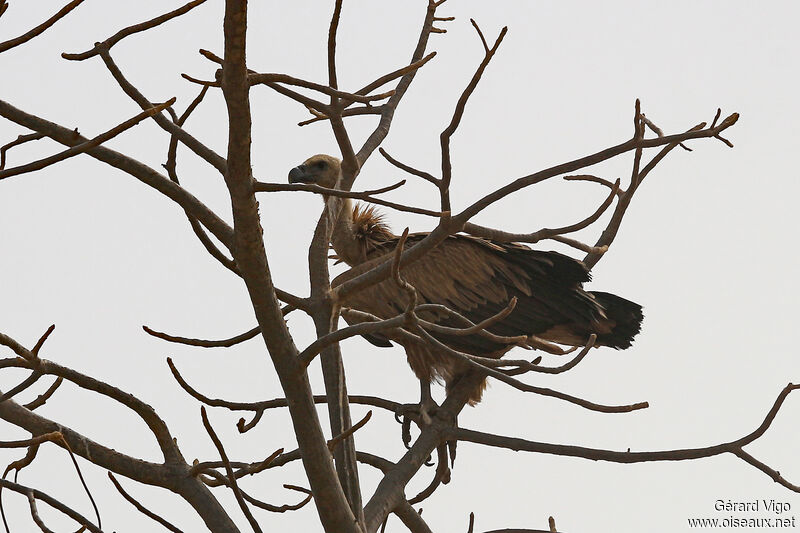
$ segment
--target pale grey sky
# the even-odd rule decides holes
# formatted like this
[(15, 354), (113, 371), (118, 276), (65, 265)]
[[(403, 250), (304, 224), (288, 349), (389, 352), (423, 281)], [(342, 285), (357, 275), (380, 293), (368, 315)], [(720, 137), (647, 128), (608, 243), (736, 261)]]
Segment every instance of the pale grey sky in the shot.
[[(758, 426), (783, 386), (800, 378), (795, 342), (800, 262), (796, 200), (800, 194), (796, 156), (800, 136), (798, 4), (794, 2), (448, 1), (439, 14), (457, 18), (429, 43), (438, 56), (421, 70), (400, 108), (384, 148), (406, 162), (436, 172), (438, 165), (438, 136), (483, 52), (468, 18), (474, 17), (490, 40), (507, 24), (508, 35), (474, 95), (453, 142), (453, 202), (457, 208), (522, 175), (617, 144), (631, 136), (634, 100), (665, 132), (678, 132), (712, 118), (717, 108), (742, 115), (728, 135), (735, 149), (710, 139), (690, 142), (693, 152), (675, 151), (643, 183), (612, 249), (595, 270), (591, 288), (614, 292), (645, 306), (644, 329), (629, 351), (595, 350), (575, 370), (559, 376), (531, 376), (528, 381), (608, 404), (649, 400), (651, 408), (631, 414), (599, 414), (492, 383), (481, 404), (460, 416), (461, 426), (549, 442), (638, 451), (702, 446), (739, 438)], [(52, 322), (58, 326), (41, 355), (111, 382), (157, 407), (189, 457), (217, 458), (200, 422), (199, 406), (172, 381), (164, 359), (171, 355), (191, 384), (212, 397), (253, 401), (281, 395), (260, 339), (226, 350), (193, 350), (157, 341), (141, 332), (142, 324), (181, 335), (222, 339), (252, 328), (255, 322), (242, 284), (203, 252), (177, 206), (128, 176), (83, 156), (45, 170), (0, 181), (0, 330), (30, 346)], [(792, 504), (790, 515), (800, 515), (800, 498), (732, 455), (684, 463), (621, 465), (481, 448), (461, 443), (452, 481), (421, 506), (433, 531), (466, 531), (469, 511), (476, 512), (476, 531), (516, 527), (545, 527), (550, 514), (566, 532), (688, 532), (687, 517), (729, 517), (714, 510), (714, 500), (774, 499)], [(59, 53), (83, 51), (121, 28), (181, 5), (172, 1), (117, 2), (89, 0), (37, 40), (0, 55), (0, 100), (92, 136), (138, 113), (96, 58), (80, 63), (64, 61)], [(211, 0), (185, 17), (117, 44), (112, 53), (125, 74), (154, 102), (176, 96), (181, 111), (198, 90), (179, 73), (210, 79), (215, 67), (196, 53), (199, 47), (221, 52), (221, 1)], [(426, 2), (354, 1), (345, 1), (338, 48), (340, 86), (353, 90), (409, 60)], [(284, 72), (317, 81), (325, 80), (325, 44), (331, 1), (251, 2), (248, 65), (261, 72)], [(288, 170), (312, 154), (336, 149), (328, 125), (295, 126), (308, 116), (302, 107), (258, 86), (252, 92), (255, 175), (266, 181), (284, 181)], [(312, 196), (279, 194), (259, 197), (275, 283), (297, 294), (307, 294), (305, 250), (322, 203)], [(515, 195), (480, 215), (476, 222), (517, 232), (574, 223), (595, 208), (606, 192), (597, 186), (555, 181)], [(41, 412), (111, 447), (148, 459), (157, 458), (155, 443), (139, 420), (113, 404), (65, 385)], [(380, 350), (357, 338), (343, 344), (350, 391), (412, 402), (419, 392), (401, 349)], [(233, 428), (238, 415), (214, 409), (209, 413), (232, 458), (257, 461), (279, 447), (294, 448), (286, 413), (270, 413), (243, 438)], [(791, 397), (768, 433), (747, 450), (799, 484), (800, 397)], [(47, 445), (19, 479), (55, 495), (87, 514), (91, 511), (64, 451)], [(118, 496), (102, 471), (83, 464), (109, 531), (159, 531)], [(230, 210), (221, 176), (184, 150), (177, 161), (184, 185), (226, 218)], [(157, 168), (165, 159), (167, 136), (147, 122), (108, 144)], [(122, 481), (131, 493), (187, 531), (203, 530), (199, 518), (172, 494)], [(396, 460), (403, 452), (398, 424), (378, 411), (356, 440), (359, 447)], [(23, 32), (58, 9), (62, 1), (13, 1), (0, 22), (0, 41)], [(186, 127), (224, 153), (225, 113), (220, 94), (214, 90)], [(280, 485), (305, 482), (299, 464), (244, 482), (248, 489), (277, 504), (299, 499)], [(267, 529), (319, 531), (314, 508), (284, 515), (257, 514)], [(364, 168), (356, 187), (371, 188), (406, 178), (376, 155)], [(390, 198), (435, 208), (439, 201), (429, 184), (412, 180)], [(23, 530), (32, 526), (24, 499), (5, 494), (6, 512)], [(43, 140), (10, 153), (10, 166), (59, 149)], [(394, 231), (429, 229), (431, 220), (387, 211)], [(591, 169), (608, 179), (630, 176), (630, 156)], [(301, 347), (311, 341), (310, 323), (295, 312), (288, 320)], [(350, 122), (356, 140), (372, 129), (374, 117)], [(425, 486), (434, 472), (423, 469), (407, 491), (409, 497)], [(0, 145), (25, 131), (2, 120)], [(378, 478), (369, 467), (361, 467), (367, 496)], [(2, 439), (25, 438), (25, 433), (2, 423)], [(0, 390), (21, 379), (10, 373), (0, 376)], [(232, 516), (246, 529), (246, 523), (227, 494)], [(46, 512), (51, 527), (64, 529), (66, 523)], [(598, 233), (586, 231), (579, 236), (593, 242)], [(324, 390), (315, 368), (315, 392)], [(21, 453), (2, 453), (5, 464)], [(386, 531), (402, 530), (395, 518)]]

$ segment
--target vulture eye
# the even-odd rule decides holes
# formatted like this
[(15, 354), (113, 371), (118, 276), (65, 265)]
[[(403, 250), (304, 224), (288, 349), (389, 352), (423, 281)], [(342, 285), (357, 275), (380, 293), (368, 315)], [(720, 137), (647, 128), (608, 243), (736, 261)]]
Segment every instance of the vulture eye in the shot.
[(314, 165), (317, 169), (321, 170), (325, 170), (327, 167), (327, 162), (323, 161), (319, 161), (314, 164)]

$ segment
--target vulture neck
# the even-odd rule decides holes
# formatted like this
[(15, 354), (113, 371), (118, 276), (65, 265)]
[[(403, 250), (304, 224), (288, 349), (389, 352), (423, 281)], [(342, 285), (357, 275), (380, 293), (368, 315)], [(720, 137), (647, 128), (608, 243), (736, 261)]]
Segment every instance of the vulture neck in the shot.
[(364, 248), (357, 238), (355, 232), (353, 222), (353, 207), (351, 199), (330, 197), (328, 201), (329, 208), (334, 215), (335, 219), (333, 230), (331, 236), (331, 243), (338, 257), (349, 265), (354, 266), (363, 263), (366, 259)]

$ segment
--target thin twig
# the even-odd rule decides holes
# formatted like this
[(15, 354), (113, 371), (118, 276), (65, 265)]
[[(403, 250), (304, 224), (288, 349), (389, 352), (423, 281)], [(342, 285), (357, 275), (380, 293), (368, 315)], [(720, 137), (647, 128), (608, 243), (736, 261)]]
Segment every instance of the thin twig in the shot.
[(608, 196), (598, 208), (590, 215), (577, 223), (562, 227), (552, 229), (546, 228), (527, 234), (521, 234), (511, 233), (482, 226), (469, 222), (464, 225), (464, 232), (477, 236), (503, 242), (517, 242), (536, 243), (544, 239), (550, 239), (565, 234), (579, 231), (589, 226), (598, 220), (611, 204), (618, 192), (620, 182), (618, 179), (613, 185)]
[[(415, 67), (403, 73), (394, 89), (395, 93), (383, 107), (379, 121), (356, 155), (358, 166), (362, 166), (377, 147), (383, 142), (390, 130), (395, 110), (404, 96), (418, 71)], [(429, 38), (432, 32), (436, 9), (441, 3), (429, 1), (424, 19), (416, 46), (412, 54), (411, 64), (417, 63), (424, 58)], [(349, 190), (352, 186), (352, 181), (343, 183), (343, 188)]]
[(328, 78), (329, 86), (334, 89), (338, 88), (336, 68), (336, 61), (335, 57), (337, 32), (342, 10), (342, 0), (336, 0), (329, 28), (327, 48)]
[(35, 399), (29, 403), (23, 406), (28, 410), (32, 411), (45, 404), (48, 399), (53, 395), (58, 388), (63, 382), (63, 378), (59, 376), (44, 393), (40, 395)]
[(530, 385), (522, 382), (508, 375), (494, 369), (485, 366), (475, 361), (468, 355), (453, 349), (439, 341), (420, 327), (416, 327), (415, 332), (436, 348), (467, 363), (474, 368), (515, 388), (522, 391), (559, 399), (594, 411), (608, 413), (625, 413), (650, 407), (647, 402), (640, 402), (632, 404), (615, 406), (599, 404), (552, 389)]
[[(23, 34), (19, 36), (0, 43), (0, 53), (4, 52), (12, 48), (20, 45), (30, 40), (39, 35), (52, 26), (60, 19), (81, 4), (85, 0), (72, 0), (55, 14), (47, 20)], [(7, 7), (7, 5), (4, 1), (0, 9), (0, 17)]]
[(63, 58), (69, 60), (84, 60), (99, 54), (103, 50), (108, 50), (118, 42), (127, 36), (153, 28), (181, 15), (204, 3), (207, 0), (192, 0), (192, 1), (177, 9), (144, 22), (124, 28), (109, 38), (97, 44), (90, 50), (80, 53), (62, 53)]
[[(235, 402), (219, 399), (210, 398), (200, 393), (189, 385), (178, 371), (170, 357), (166, 359), (174, 378), (185, 391), (196, 399), (210, 406), (227, 408), (233, 410), (263, 412), (268, 409), (287, 407), (288, 403), (287, 398), (280, 398), (257, 402)], [(401, 404), (384, 398), (364, 395), (348, 395), (349, 403), (365, 405), (381, 408), (394, 413)], [(313, 395), (313, 402), (320, 404), (327, 403), (327, 395)]]
[(55, 324), (52, 324), (38, 340), (34, 346), (31, 351), (34, 355), (38, 357), (39, 352), (46, 341), (56, 328)]
[(226, 453), (220, 440), (210, 423), (206, 411), (205, 406), (201, 406), (201, 417), (206, 430), (218, 451), (225, 466), (231, 489), (234, 494), (241, 509), (245, 515), (253, 530), (257, 533), (262, 533), (262, 530), (249, 509), (236, 482), (234, 473)]
[(25, 390), (38, 381), (42, 376), (42, 374), (34, 370), (29, 377), (24, 380), (19, 384), (11, 389), (7, 392), (0, 395), (0, 403), (1, 403), (12, 398), (17, 394)]
[(365, 416), (357, 423), (338, 435), (329, 440), (327, 444), (330, 451), (333, 452), (338, 445), (344, 440), (348, 438), (367, 423), (371, 418), (372, 414), (372, 410), (369, 410)]
[(174, 97), (163, 103), (142, 112), (130, 119), (99, 135), (85, 142), (73, 146), (57, 154), (26, 164), (0, 171), (0, 179), (4, 179), (9, 177), (42, 169), (56, 163), (83, 153), (109, 140), (123, 132), (135, 126), (144, 120), (162, 111), (175, 103), (176, 99)]
[(462, 93), (458, 100), (450, 123), (442, 132), (440, 136), (441, 162), (442, 172), (440, 185), (441, 211), (451, 211), (449, 191), (452, 175), (452, 167), (450, 151), (450, 140), (458, 127), (463, 116), (466, 104), (477, 86), (485, 70), (508, 31), (507, 27), (502, 28), (493, 46), (489, 48), (482, 33), (473, 19), (470, 20), (477, 31), (485, 48), (485, 55), (467, 86)]
[(44, 502), (71, 518), (93, 533), (102, 533), (102, 530), (80, 514), (73, 510), (54, 498), (38, 490), (9, 481), (4, 479), (0, 479), (0, 487), (5, 488), (26, 496), (31, 497)]
[(102, 528), (99, 510), (82, 474), (76, 458), (69, 444), (63, 434), (59, 432), (60, 439), (53, 442), (59, 442), (64, 449), (66, 449), (74, 466), (80, 482), (84, 489), (96, 514), (98, 529)]
[(378, 189), (377, 192), (370, 191), (358, 192), (352, 192), (335, 189), (331, 189), (314, 184), (291, 184), (269, 183), (257, 181), (253, 184), (256, 192), (284, 192), (295, 191), (310, 192), (327, 196), (358, 199), (391, 208), (399, 211), (408, 212), (434, 217), (441, 217), (442, 213), (435, 211), (405, 205), (376, 198), (371, 195), (381, 192), (385, 192), (401, 186), (405, 181), (400, 182), (387, 188)]
[(319, 338), (298, 354), (298, 358), (302, 367), (307, 367), (314, 359), (318, 355), (327, 347), (333, 344), (352, 337), (377, 333), (400, 327), (405, 323), (405, 315), (400, 315), (390, 319), (373, 322), (366, 322), (349, 326), (345, 328), (336, 330)]
[(788, 395), (795, 390), (800, 389), (800, 385), (795, 385), (790, 383), (780, 393), (759, 427), (747, 435), (735, 440), (706, 447), (657, 451), (634, 452), (630, 451), (616, 451), (575, 446), (537, 442), (519, 438), (498, 435), (461, 428), (444, 428), (445, 438), (520, 451), (525, 451), (594, 460), (628, 464), (645, 462), (691, 460), (711, 457), (725, 453), (731, 453), (760, 470), (785, 487), (795, 492), (800, 492), (800, 486), (790, 483), (774, 469), (766, 465), (743, 450), (743, 447), (753, 442), (762, 436), (771, 425)]
[(447, 446), (443, 444), (437, 447), (437, 467), (432, 480), (428, 486), (415, 496), (407, 501), (413, 505), (422, 502), (434, 493), (441, 483), (447, 484), (450, 480), (450, 470), (448, 463)]
[(378, 94), (372, 95), (351, 93), (333, 88), (329, 86), (323, 85), (280, 73), (255, 73), (247, 75), (252, 86), (261, 84), (270, 86), (275, 83), (282, 83), (313, 90), (329, 96), (357, 103), (370, 104), (376, 101), (387, 99), (393, 95), (395, 91), (388, 91)]
[(408, 65), (383, 76), (382, 76), (354, 93), (358, 95), (365, 95), (385, 84), (409, 73), (414, 72), (420, 68), (438, 54), (434, 51), (423, 58)]
[(44, 522), (39, 515), (37, 507), (35, 498), (33, 492), (28, 492), (27, 495), (31, 516), (33, 520), (43, 533), (55, 533), (45, 525)]
[[(343, 117), (366, 115), (370, 115), (375, 114), (380, 115), (383, 111), (383, 106), (361, 106), (363, 107), (348, 108), (343, 110), (340, 114)], [(328, 115), (319, 113), (311, 108), (307, 108), (315, 115), (313, 118), (298, 122), (297, 126), (306, 126), (317, 122), (329, 120), (330, 118)]]
[(43, 133), (36, 132), (34, 133), (20, 135), (14, 140), (0, 147), (0, 170), (5, 169), (7, 151), (16, 146), (29, 142), (39, 140), (46, 137)]
[(389, 153), (381, 147), (378, 149), (380, 153), (388, 162), (406, 172), (419, 177), (439, 187), (440, 185), (440, 180), (428, 172), (422, 171), (401, 162), (392, 157)]
[(133, 505), (138, 511), (157, 522), (173, 533), (183, 533), (181, 530), (163, 518), (146, 508), (139, 502), (123, 489), (113, 474), (109, 470), (108, 476), (114, 486), (124, 499)]
[[(231, 462), (231, 466), (239, 469), (234, 474), (237, 479), (247, 475), (252, 475), (263, 471), (269, 468), (275, 459), (282, 455), (285, 449), (280, 448), (261, 461), (254, 463), (245, 463)], [(194, 476), (206, 473), (212, 469), (224, 467), (224, 462), (220, 461), (208, 461), (194, 464), (190, 470), (189, 475)]]
[[(218, 154), (171, 120), (161, 114), (157, 114), (152, 117), (161, 128), (172, 135), (177, 136), (179, 140), (198, 156), (214, 167), (221, 174), (225, 174), (227, 167), (227, 162), (225, 158)], [(144, 110), (151, 108), (152, 104), (124, 75), (111, 56), (109, 49), (101, 48), (99, 53), (107, 69), (125, 94)]]
[[(210, 255), (226, 268), (238, 276), (241, 276), (234, 261), (222, 252), (211, 239), (207, 234), (202, 225), (189, 211), (184, 209), (185, 214), (192, 230)], [(177, 174), (177, 152), (179, 140), (176, 134), (171, 134), (167, 154), (167, 161), (163, 166), (167, 172), (170, 179), (177, 184), (181, 184)], [(203, 87), (199, 93), (180, 117), (173, 117), (173, 121), (180, 127), (183, 127), (187, 120), (202, 101), (207, 93), (209, 87)]]
[[(615, 184), (608, 180), (593, 175), (581, 174), (579, 175), (572, 175), (564, 176), (563, 179), (569, 181), (584, 181), (597, 183), (605, 186), (610, 189), (614, 188)], [(621, 196), (626, 192), (618, 188), (616, 192), (617, 196)]]
[(181, 344), (200, 347), (230, 347), (256, 337), (261, 331), (259, 325), (246, 332), (227, 339), (217, 340), (209, 340), (189, 338), (171, 335), (151, 329), (143, 324), (142, 328), (148, 334), (166, 341)]

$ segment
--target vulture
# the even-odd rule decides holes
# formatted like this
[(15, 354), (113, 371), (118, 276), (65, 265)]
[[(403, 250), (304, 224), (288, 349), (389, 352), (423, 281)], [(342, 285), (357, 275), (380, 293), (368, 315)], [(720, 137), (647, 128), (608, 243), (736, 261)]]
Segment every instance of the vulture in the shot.
[[(629, 347), (639, 331), (643, 317), (642, 306), (610, 293), (584, 290), (582, 285), (590, 280), (590, 273), (582, 262), (557, 252), (534, 250), (520, 243), (504, 242), (462, 234), (453, 234), (419, 259), (401, 268), (401, 276), (417, 290), (417, 304), (441, 304), (477, 324), (500, 313), (515, 298), (516, 304), (510, 314), (488, 326), (487, 331), (496, 336), (527, 338), (526, 347), (546, 348), (549, 343), (582, 347), (595, 334), (595, 345), (623, 349)], [(351, 268), (331, 281), (334, 287), (391, 258), (401, 238), (391, 232), (379, 213), (372, 208), (361, 207), (344, 198), (330, 239), (338, 260), (346, 262)], [(411, 369), (424, 384), (442, 380), (449, 391), (471, 367), (443, 349), (409, 335), (387, 332), (365, 336), (368, 341), (379, 347), (391, 347), (393, 341), (403, 346)], [(386, 319), (403, 313), (409, 297), (396, 282), (391, 278), (346, 297), (339, 305)], [(315, 184), (333, 189), (338, 187), (341, 176), (340, 159), (320, 153), (289, 171), (289, 183)], [(490, 335), (455, 335), (441, 331), (430, 333), (438, 341), (453, 350), (482, 357), (498, 358), (515, 346)], [(421, 319), (451, 328), (462, 328), (467, 324), (456, 316), (450, 316), (439, 308), (417, 312)], [(479, 402), (486, 386), (486, 379), (469, 396), (470, 406)], [(405, 246), (410, 247), (422, 240), (428, 233), (409, 234)]]

